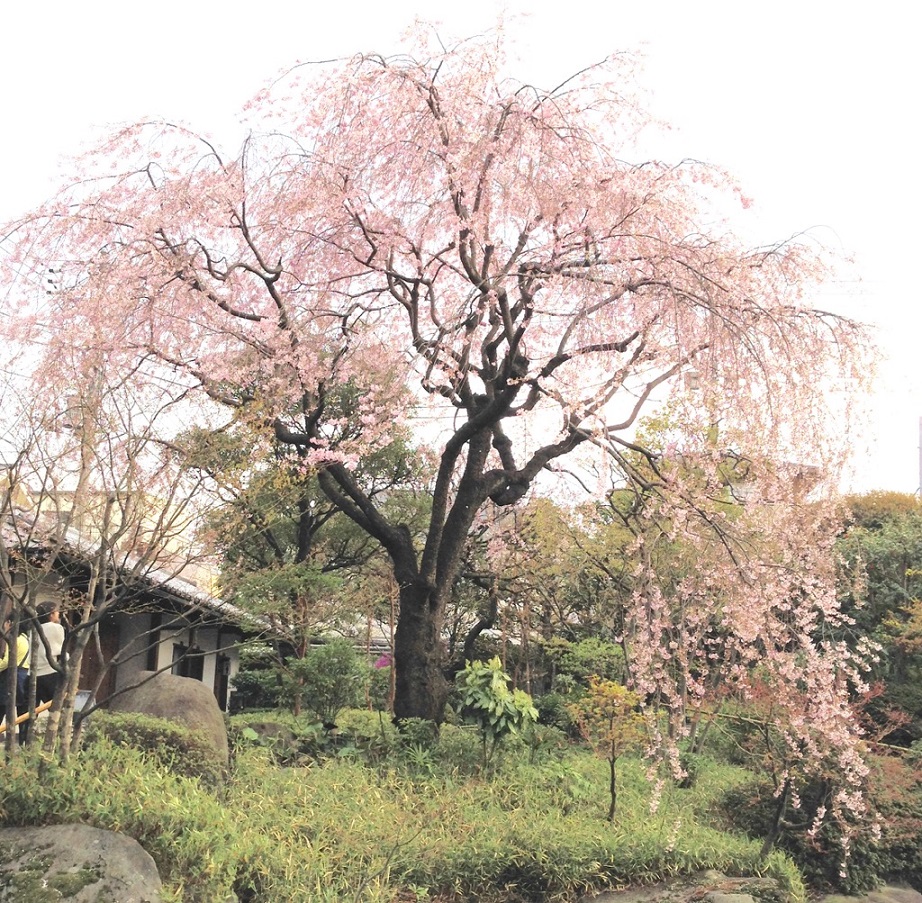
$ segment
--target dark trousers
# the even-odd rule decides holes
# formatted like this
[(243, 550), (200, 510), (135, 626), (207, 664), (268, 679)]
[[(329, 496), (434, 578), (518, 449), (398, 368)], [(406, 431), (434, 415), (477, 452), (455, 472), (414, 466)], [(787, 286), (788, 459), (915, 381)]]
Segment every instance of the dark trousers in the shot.
[[(28, 711), (28, 669), (18, 667), (17, 672), (16, 718)], [(6, 672), (0, 672), (0, 718), (7, 716), (6, 707)], [(23, 727), (29, 722), (23, 722), (19, 727), (19, 736), (20, 742), (24, 741), (28, 729)], [(7, 730), (11, 729), (14, 718), (7, 717)]]
[(55, 671), (50, 674), (38, 676), (36, 680), (36, 701), (37, 705), (52, 700), (54, 695), (61, 680), (61, 675)]
[[(38, 676), (36, 680), (36, 706), (52, 700), (61, 679), (61, 675), (55, 671), (50, 674)], [(27, 741), (30, 734), (34, 715), (30, 719), (22, 723), (19, 728), (19, 739), (21, 744)], [(17, 692), (17, 710), (19, 710), (19, 701), (23, 701), (22, 712), (27, 711), (27, 697), (28, 685), (26, 681), (25, 689)]]

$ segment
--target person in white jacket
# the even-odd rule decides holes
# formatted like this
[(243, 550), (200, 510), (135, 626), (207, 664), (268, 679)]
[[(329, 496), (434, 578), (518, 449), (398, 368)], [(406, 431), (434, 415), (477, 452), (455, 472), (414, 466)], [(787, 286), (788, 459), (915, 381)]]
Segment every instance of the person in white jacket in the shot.
[(32, 652), (32, 665), (36, 678), (36, 704), (51, 701), (61, 679), (61, 675), (51, 662), (57, 663), (62, 651), (65, 639), (65, 632), (61, 622), (60, 610), (57, 602), (45, 602), (38, 606), (39, 629), (49, 644), (47, 652), (41, 637), (37, 636)]

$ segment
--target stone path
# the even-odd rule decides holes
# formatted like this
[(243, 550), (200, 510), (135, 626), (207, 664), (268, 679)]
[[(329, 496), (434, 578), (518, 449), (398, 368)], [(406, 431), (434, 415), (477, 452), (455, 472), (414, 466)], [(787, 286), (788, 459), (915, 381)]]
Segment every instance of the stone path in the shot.
[(829, 895), (822, 898), (818, 903), (855, 903), (859, 901), (863, 903), (922, 903), (922, 894), (908, 887), (887, 886), (860, 897), (855, 897), (843, 895)]
[[(586, 899), (582, 903), (776, 903), (780, 898), (776, 884), (773, 879), (750, 878), (731, 878), (716, 872), (708, 872), (683, 882), (673, 882), (640, 888), (631, 888), (621, 891), (609, 891)], [(861, 896), (829, 895), (819, 898), (812, 903), (922, 903), (922, 894), (907, 887), (888, 886)]]

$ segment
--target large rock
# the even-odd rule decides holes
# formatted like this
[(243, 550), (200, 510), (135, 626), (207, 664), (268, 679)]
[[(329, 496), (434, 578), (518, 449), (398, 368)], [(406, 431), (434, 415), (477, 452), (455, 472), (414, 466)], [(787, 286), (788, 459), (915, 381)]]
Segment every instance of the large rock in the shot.
[(138, 686), (118, 694), (110, 701), (108, 708), (112, 711), (138, 713), (170, 720), (202, 732), (213, 747), (220, 769), (226, 770), (229, 759), (229, 746), (225, 720), (214, 695), (209, 688), (199, 681), (189, 678), (175, 676), (168, 673), (141, 672)]
[(0, 828), (0, 902), (9, 903), (51, 903), (56, 900), (71, 903), (161, 903), (161, 882), (154, 860), (136, 841), (126, 836), (84, 825), (62, 825), (44, 827)]

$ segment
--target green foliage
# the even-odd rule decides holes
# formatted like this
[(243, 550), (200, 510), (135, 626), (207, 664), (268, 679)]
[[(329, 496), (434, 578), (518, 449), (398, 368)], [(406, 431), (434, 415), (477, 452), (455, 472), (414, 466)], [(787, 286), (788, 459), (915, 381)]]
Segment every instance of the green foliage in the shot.
[[(345, 709), (337, 719), (337, 729), (331, 738), (337, 755), (354, 754), (358, 755), (371, 764), (381, 763), (390, 756), (398, 754), (404, 741), (391, 719), (380, 710), (372, 711), (365, 709)], [(425, 722), (431, 732), (432, 727), (431, 722)]]
[(225, 776), (225, 765), (216, 749), (205, 733), (170, 720), (134, 713), (122, 713), (99, 710), (85, 723), (84, 742), (90, 744), (98, 743), (104, 739), (115, 745), (137, 749), (155, 765), (178, 776), (199, 779), (210, 785), (220, 784)]
[(438, 739), (438, 732), (435, 725), (427, 719), (419, 718), (407, 718), (400, 723), (400, 734), (402, 743), (407, 746), (418, 746), (428, 749), (433, 749)]
[(539, 761), (556, 758), (564, 753), (569, 745), (568, 738), (565, 732), (554, 726), (537, 723), (531, 723), (525, 727), (522, 733), (522, 739), (527, 744), (529, 752), (529, 763), (534, 764)]
[[(853, 894), (859, 894), (875, 888), (883, 877), (879, 848), (868, 825), (867, 830), (850, 840), (847, 860), (844, 856), (840, 828), (836, 822), (828, 819), (815, 828), (818, 810), (829, 803), (830, 787), (822, 782), (814, 781), (804, 788), (795, 807), (790, 807), (776, 844), (779, 849), (791, 856), (811, 886)], [(729, 825), (755, 839), (764, 838), (771, 831), (777, 804), (777, 795), (771, 782), (764, 779), (755, 779), (728, 792), (718, 805)]]
[(474, 776), (482, 774), (483, 764), (482, 737), (473, 725), (443, 725), (440, 730), (435, 752), (442, 769), (447, 773), (463, 776)]
[(565, 675), (573, 678), (580, 684), (586, 685), (590, 677), (594, 675), (607, 679), (623, 682), (625, 674), (624, 654), (622, 648), (613, 642), (597, 637), (590, 637), (572, 642), (562, 638), (554, 638), (543, 643), (543, 647), (548, 660), (554, 667), (558, 675)]
[[(891, 737), (892, 742), (908, 743), (922, 736), (922, 705), (918, 704), (916, 689), (922, 679), (922, 503), (914, 496), (895, 493), (876, 492), (847, 499), (854, 523), (836, 543), (842, 565), (840, 581), (845, 610), (854, 620), (854, 627), (844, 635), (850, 643), (869, 638), (880, 644), (881, 652), (874, 676), (886, 682), (886, 691), (875, 707), (880, 714), (896, 707), (903, 708), (916, 723), (907, 725)], [(886, 714), (878, 725), (887, 726)]]
[(279, 677), (276, 669), (241, 667), (233, 679), (234, 691), (231, 697), (231, 712), (265, 709), (273, 709), (281, 704), (282, 689)]
[(276, 651), (269, 643), (253, 641), (240, 646), (240, 666), (233, 680), (234, 692), (231, 696), (232, 711), (236, 712), (257, 709), (272, 709), (281, 705), (281, 683), (278, 672), (278, 657)]
[(510, 690), (510, 676), (504, 672), (499, 658), (495, 657), (486, 663), (478, 661), (468, 663), (456, 680), (460, 695), (462, 713), (465, 719), (477, 725), (482, 737), (484, 767), (489, 763), (498, 745), (506, 736), (517, 732), (526, 725), (537, 721), (538, 713), (529, 694), (518, 689)]
[(863, 494), (848, 496), (845, 501), (854, 524), (862, 528), (871, 530), (878, 529), (890, 522), (914, 515), (922, 515), (922, 501), (914, 494), (880, 490), (875, 490)]
[[(219, 800), (198, 782), (169, 774), (139, 751), (100, 737), (63, 764), (43, 763), (31, 749), (6, 766), (0, 790), (0, 822), (7, 824), (84, 822), (135, 836), (157, 861), (170, 903), (204, 903), (235, 898), (248, 903), (454, 899), (496, 903), (527, 899), (567, 900), (614, 885), (649, 883), (711, 867), (735, 874), (766, 874), (778, 878), (791, 900), (803, 900), (803, 889), (787, 858), (777, 853), (760, 865), (758, 843), (720, 833), (707, 823), (717, 797), (746, 778), (742, 771), (707, 762), (693, 791), (667, 787), (654, 813), (643, 763), (624, 757), (619, 825), (610, 827), (599, 820), (593, 791), (605, 765), (580, 749), (533, 765), (505, 756), (494, 781), (465, 777), (455, 765), (462, 747), (476, 758), (477, 734), (472, 728), (446, 726), (424, 767), (408, 768), (400, 757), (370, 766), (354, 758), (329, 758), (305, 768), (278, 768), (267, 749), (252, 744), (238, 747), (234, 772)], [(377, 713), (347, 711), (339, 719), (356, 736), (369, 730)]]
[(575, 695), (552, 692), (541, 695), (535, 698), (534, 702), (538, 715), (538, 719), (541, 724), (553, 727), (572, 737), (577, 736), (577, 731), (573, 721), (569, 706), (575, 699)]
[(229, 727), (229, 739), (233, 749), (238, 750), (248, 747), (257, 747), (268, 751), (276, 764), (283, 766), (303, 765), (324, 755), (329, 745), (329, 734), (320, 724), (304, 718), (297, 718), (287, 711), (245, 713), (232, 716)]
[(302, 561), (285, 561), (253, 571), (246, 571), (234, 576), (232, 599), (235, 604), (258, 616), (273, 619), (275, 623), (288, 624), (294, 628), (290, 634), (295, 638), (301, 633), (308, 636), (322, 626), (336, 623), (334, 602), (342, 583), (338, 578)]
[(29, 825), (83, 823), (133, 836), (153, 856), (165, 886), (164, 903), (207, 903), (227, 899), (237, 868), (237, 858), (243, 840), (233, 816), (216, 796), (197, 780), (181, 777), (159, 767), (154, 758), (137, 748), (116, 744), (105, 737), (99, 737), (63, 763), (42, 759), (37, 751), (31, 748), (6, 764), (0, 795), (0, 823), (7, 825)]
[(368, 678), (369, 666), (348, 640), (337, 638), (310, 648), (303, 658), (289, 660), (287, 670), (282, 679), (284, 697), (290, 700), (300, 699), (305, 709), (314, 714), (324, 725), (333, 726), (340, 711), (347, 707), (356, 705), (364, 694), (364, 685)]
[(372, 667), (370, 674), (368, 688), (368, 696), (369, 704), (378, 711), (388, 711), (391, 685), (392, 667)]

